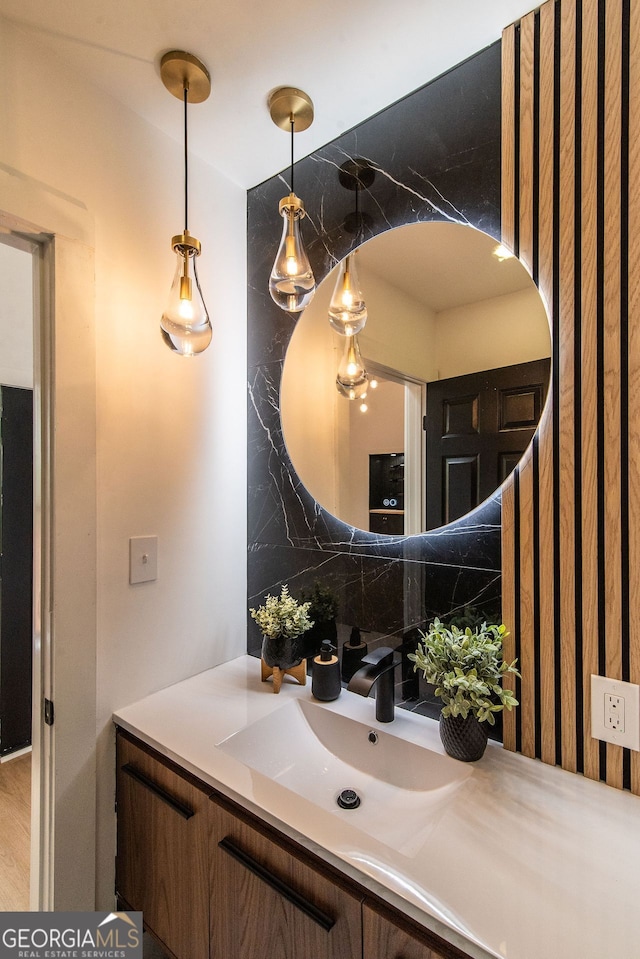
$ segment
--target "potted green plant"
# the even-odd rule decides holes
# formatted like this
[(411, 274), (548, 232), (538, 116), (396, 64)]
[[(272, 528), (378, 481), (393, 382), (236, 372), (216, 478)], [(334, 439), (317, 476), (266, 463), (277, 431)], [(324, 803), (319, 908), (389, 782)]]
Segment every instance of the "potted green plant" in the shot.
[(267, 666), (286, 671), (299, 664), (303, 658), (300, 639), (313, 625), (313, 620), (309, 617), (310, 602), (300, 603), (290, 595), (288, 586), (284, 584), (279, 597), (267, 595), (264, 604), (257, 609), (250, 608), (250, 613), (263, 633), (262, 657)]
[(305, 635), (303, 643), (305, 656), (312, 657), (319, 653), (323, 640), (329, 640), (333, 646), (337, 646), (337, 634), (336, 617), (338, 609), (338, 600), (330, 588), (316, 581), (310, 592), (301, 591), (301, 599), (310, 603), (309, 614), (313, 621), (313, 626)]
[(479, 627), (462, 629), (454, 625), (446, 626), (436, 617), (426, 632), (420, 631), (422, 637), (415, 652), (407, 657), (414, 662), (414, 669), (422, 672), (426, 681), (435, 685), (435, 695), (441, 698), (444, 704), (440, 718), (440, 735), (447, 754), (464, 761), (474, 761), (483, 755), (487, 741), (486, 725), (495, 725), (495, 714), (505, 709), (510, 710), (518, 704), (511, 690), (503, 687), (502, 680), (506, 674), (520, 675), (516, 668), (516, 660), (510, 664), (502, 660), (502, 640), (508, 634), (505, 625), (489, 625), (483, 622)]

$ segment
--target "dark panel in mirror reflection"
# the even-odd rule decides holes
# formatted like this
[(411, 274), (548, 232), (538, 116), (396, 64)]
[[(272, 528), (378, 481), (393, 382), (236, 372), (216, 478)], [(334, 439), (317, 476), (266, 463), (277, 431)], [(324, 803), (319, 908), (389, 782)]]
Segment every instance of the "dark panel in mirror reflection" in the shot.
[[(285, 449), (279, 410), (282, 364), (297, 318), (280, 311), (267, 294), (268, 277), (279, 239), (278, 203), (283, 193), (283, 177), (277, 176), (248, 192), (248, 256), (249, 284), (248, 351), (249, 373), (248, 607), (257, 605), (286, 582), (295, 596), (318, 581), (332, 590), (337, 598), (340, 642), (345, 640), (354, 624), (367, 631), (370, 644), (415, 645), (416, 630), (436, 616), (497, 621), (500, 617), (500, 501), (498, 495), (451, 527), (410, 537), (377, 535), (348, 526), (321, 508), (300, 481)], [(461, 65), (296, 165), (296, 189), (305, 199), (308, 215), (304, 223), (306, 246), (319, 283), (351, 249), (355, 238), (343, 227), (354, 199), (338, 182), (338, 170), (349, 157), (365, 157), (377, 170), (375, 181), (360, 199), (370, 237), (404, 223), (448, 219), (473, 225), (498, 239), (500, 234), (500, 43), (496, 43)], [(409, 697), (413, 709), (424, 695), (408, 668), (401, 671), (408, 683), (397, 698)], [(262, 637), (248, 616), (248, 652), (259, 656)]]
[(427, 387), (426, 423), (426, 512), (427, 528), (432, 529), (459, 518), (495, 491), (516, 467), (530, 443), (538, 424), (548, 389), (551, 362), (549, 357), (430, 383)]

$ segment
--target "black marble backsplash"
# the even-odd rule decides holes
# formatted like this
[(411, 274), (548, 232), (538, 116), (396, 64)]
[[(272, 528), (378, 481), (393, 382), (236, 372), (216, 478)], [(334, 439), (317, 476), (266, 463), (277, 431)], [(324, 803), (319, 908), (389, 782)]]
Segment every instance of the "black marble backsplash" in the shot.
[[(352, 528), (323, 510), (302, 485), (285, 449), (279, 410), (279, 390), (284, 356), (298, 317), (283, 312), (271, 301), (267, 283), (282, 231), (277, 202), (289, 191), (287, 171), (250, 190), (248, 196), (248, 265), (249, 287), (248, 340), (249, 393), (248, 412), (248, 606), (256, 606), (287, 582), (294, 596), (320, 582), (336, 593), (343, 636), (353, 624), (373, 632), (374, 642), (411, 648), (417, 629), (436, 617), (500, 618), (500, 499), (498, 494), (471, 515), (443, 529), (405, 538), (379, 535)], [(353, 210), (354, 195), (339, 183), (339, 169), (348, 159), (363, 158), (376, 172), (373, 184), (359, 195), (360, 210), (364, 215), (364, 239), (406, 223), (443, 219), (470, 224), (500, 238), (500, 46), (498, 42), (295, 165), (295, 188), (308, 210), (301, 227), (317, 283), (353, 248), (354, 236), (344, 224)], [(429, 697), (410, 676), (400, 695), (411, 709)], [(248, 618), (248, 653), (259, 655), (262, 640), (255, 622)]]

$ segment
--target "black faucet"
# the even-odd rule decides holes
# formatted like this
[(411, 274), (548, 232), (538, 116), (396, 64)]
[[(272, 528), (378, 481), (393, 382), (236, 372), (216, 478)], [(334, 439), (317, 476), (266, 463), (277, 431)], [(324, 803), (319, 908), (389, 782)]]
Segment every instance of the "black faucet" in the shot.
[(394, 668), (401, 663), (401, 657), (393, 649), (386, 647), (379, 647), (366, 655), (362, 660), (363, 666), (355, 672), (348, 684), (347, 689), (365, 697), (369, 695), (373, 685), (377, 683), (376, 692), (376, 719), (380, 722), (391, 722), (394, 718)]

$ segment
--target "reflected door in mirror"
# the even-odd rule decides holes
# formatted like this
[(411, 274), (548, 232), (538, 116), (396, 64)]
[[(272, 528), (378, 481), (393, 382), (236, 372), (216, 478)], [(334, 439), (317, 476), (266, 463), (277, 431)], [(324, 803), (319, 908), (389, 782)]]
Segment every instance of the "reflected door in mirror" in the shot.
[(550, 360), (545, 359), (428, 383), (427, 389), (426, 443), (427, 455), (427, 528), (437, 528), (453, 521), (466, 514), (499, 487), (520, 459), (532, 438), (538, 422), (548, 387)]

